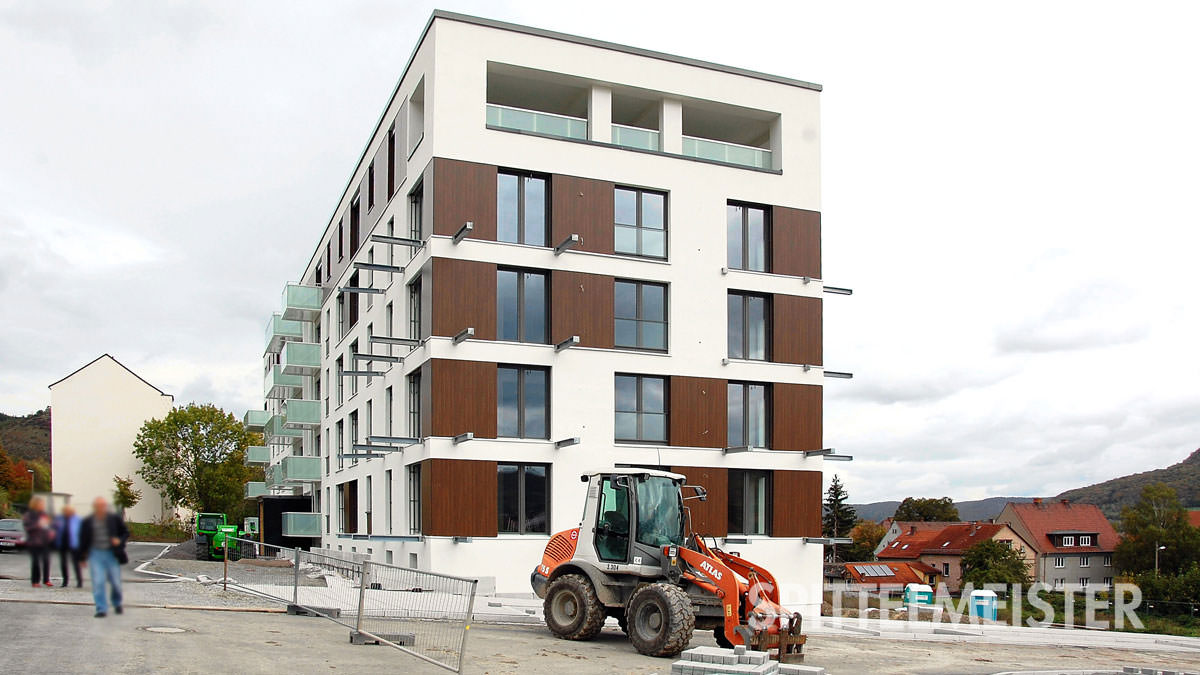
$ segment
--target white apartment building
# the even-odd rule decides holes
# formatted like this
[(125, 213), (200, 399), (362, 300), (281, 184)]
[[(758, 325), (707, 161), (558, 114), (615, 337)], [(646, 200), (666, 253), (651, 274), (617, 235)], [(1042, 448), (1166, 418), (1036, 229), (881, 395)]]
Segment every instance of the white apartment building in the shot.
[(690, 501), (695, 528), (773, 571), (783, 583), (810, 591), (790, 603), (817, 613), (822, 565), (821, 516), (822, 471), (831, 451), (822, 450), (822, 297), (820, 250), (820, 126), (818, 85), (598, 41), (438, 11), (433, 14), (312, 255), (267, 328), (266, 410), (247, 412), (247, 422), (265, 430), (268, 445), (253, 454), (268, 466), (268, 484), (250, 484), (247, 494), (313, 494), (312, 513), (284, 515), (285, 534), (319, 537), (319, 547), (411, 567), (479, 578), (499, 593), (531, 593), (529, 578), (551, 534), (579, 525), (585, 494), (582, 472), (615, 465), (673, 469), (709, 490), (707, 502)]

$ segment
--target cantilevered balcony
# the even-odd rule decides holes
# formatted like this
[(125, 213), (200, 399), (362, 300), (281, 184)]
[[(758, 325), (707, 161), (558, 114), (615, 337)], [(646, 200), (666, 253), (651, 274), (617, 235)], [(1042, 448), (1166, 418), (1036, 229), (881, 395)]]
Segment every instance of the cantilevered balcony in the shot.
[(271, 353), (278, 353), (285, 342), (292, 341), (299, 341), (303, 339), (303, 324), (299, 321), (286, 320), (279, 314), (274, 314), (267, 325), (266, 334), (266, 352)]
[(283, 347), (280, 365), (284, 374), (291, 375), (311, 376), (317, 373), (321, 367), (320, 345), (316, 343), (296, 342), (288, 342)]
[(244, 426), (250, 431), (262, 432), (265, 424), (271, 416), (270, 412), (263, 410), (248, 410), (243, 417)]
[(273, 415), (264, 427), (264, 433), (265, 442), (269, 445), (289, 445), (293, 446), (302, 439), (303, 433), (301, 430), (287, 428), (284, 423), (284, 417), (281, 415)]
[(276, 365), (271, 367), (264, 380), (264, 396), (269, 399), (283, 399), (295, 397), (301, 393), (303, 384), (303, 376), (283, 374), (282, 366)]
[(283, 487), (284, 485), (281, 478), (281, 470), (279, 465), (275, 464), (266, 467), (264, 471), (265, 475), (265, 483), (268, 489)]
[(244, 462), (245, 466), (260, 465), (265, 465), (269, 463), (271, 454), (270, 449), (266, 446), (249, 446), (246, 451)]
[(319, 482), (321, 478), (320, 458), (313, 456), (287, 456), (282, 459), (278, 466), (281, 468), (280, 479), (286, 483), (309, 482)]
[(247, 482), (244, 486), (244, 499), (250, 499), (266, 495), (268, 492), (267, 484), (264, 482)]
[(587, 138), (588, 119), (493, 104), (487, 104), (487, 125), (497, 128), (530, 132), (559, 137), (583, 140)]
[(284, 421), (284, 427), (290, 429), (315, 429), (321, 426), (321, 402), (316, 400), (286, 399), (283, 407)]
[(695, 137), (683, 136), (682, 155), (703, 159), (757, 168), (768, 169), (772, 168), (772, 154), (770, 150), (720, 141)]
[(282, 535), (290, 537), (321, 537), (321, 513), (283, 512), (282, 517)]
[(283, 309), (282, 318), (291, 321), (312, 321), (319, 318), (323, 297), (323, 290), (319, 287), (296, 284), (287, 284), (283, 296)]

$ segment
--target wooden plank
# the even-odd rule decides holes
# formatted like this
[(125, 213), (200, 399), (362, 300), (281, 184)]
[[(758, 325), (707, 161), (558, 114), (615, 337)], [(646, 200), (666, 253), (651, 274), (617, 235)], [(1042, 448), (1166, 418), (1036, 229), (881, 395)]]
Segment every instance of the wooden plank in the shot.
[(452, 337), (467, 327), (475, 327), (475, 339), (494, 340), (496, 335), (496, 317), (497, 313), (496, 280), (497, 268), (495, 264), (447, 258), (434, 258), (432, 262), (432, 292), (423, 296), (432, 300), (432, 335)]
[(821, 213), (814, 211), (775, 206), (772, 210), (771, 238), (772, 242), (771, 261), (771, 271), (777, 274), (804, 276), (821, 279)]
[(773, 500), (771, 537), (820, 537), (822, 533), (822, 472), (816, 471), (774, 470), (772, 478), (772, 496)]
[(496, 237), (497, 203), (497, 167), (489, 165), (439, 158), (433, 159), (433, 180), (425, 185), (425, 199), (432, 198), (433, 234), (453, 236), (467, 221), (474, 223), (470, 238), (494, 241)]
[(614, 344), (614, 278), (609, 276), (553, 270), (550, 279), (551, 308), (550, 312), (552, 345), (567, 339), (574, 334), (581, 338), (580, 346), (603, 348), (612, 348)]
[(771, 447), (777, 450), (809, 451), (822, 449), (823, 390), (820, 385), (786, 384), (772, 384)]
[(669, 388), (669, 444), (673, 446), (698, 447), (726, 447), (727, 438), (728, 410), (727, 380), (721, 379), (671, 376)]
[[(728, 535), (728, 472), (726, 468), (679, 466), (673, 466), (671, 471), (687, 476), (686, 485), (702, 485), (707, 491), (707, 500), (690, 499), (684, 503), (691, 513), (692, 527), (697, 534), (704, 536), (722, 537)], [(686, 490), (683, 496), (688, 497), (694, 494), (692, 490)]]
[(823, 301), (819, 298), (775, 294), (772, 300), (772, 360), (781, 363), (823, 365)]
[(579, 234), (583, 241), (572, 250), (611, 254), (614, 250), (614, 186), (612, 182), (556, 174), (551, 177), (551, 246), (555, 246), (571, 234)]
[(422, 534), (433, 536), (458, 536), (493, 537), (497, 535), (498, 519), (497, 488), (497, 463), (493, 461), (442, 459), (430, 459), (422, 462), (423, 521), (428, 523)]
[(471, 431), (478, 438), (497, 438), (497, 364), (489, 362), (439, 359), (431, 359), (431, 406), (430, 432), (432, 436), (451, 437)]

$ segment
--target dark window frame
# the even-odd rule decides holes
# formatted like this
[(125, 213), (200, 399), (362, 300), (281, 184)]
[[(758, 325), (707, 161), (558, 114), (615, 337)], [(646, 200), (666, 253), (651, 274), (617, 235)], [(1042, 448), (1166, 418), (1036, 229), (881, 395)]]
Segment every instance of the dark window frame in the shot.
[[(497, 227), (496, 238), (497, 242), (534, 246), (545, 248), (555, 245), (550, 241), (551, 225), (551, 175), (528, 171), (512, 169), (500, 169), (497, 173)], [(537, 179), (543, 182), (544, 201), (543, 208), (543, 244), (532, 244), (525, 240), (526, 236), (525, 215), (526, 211), (525, 182), (529, 179)], [(500, 214), (499, 207), (500, 181), (504, 176), (515, 177), (517, 181), (517, 241), (510, 241), (500, 238), (499, 224)]]
[[(550, 275), (547, 271), (524, 268), (506, 267), (497, 267), (497, 340), (510, 341), (532, 344), (548, 344), (550, 337), (550, 314), (551, 310), (550, 297)], [(517, 274), (517, 335), (516, 339), (500, 337), (500, 278), (501, 274)], [(543, 297), (541, 302), (543, 319), (542, 334), (542, 340), (527, 339), (526, 332), (526, 300), (525, 291), (527, 275), (536, 275), (542, 278)]]
[(338, 228), (338, 258), (339, 262), (344, 259), (345, 255), (345, 217), (339, 219)]
[[(669, 378), (665, 376), (636, 374), (619, 372), (614, 375), (614, 442), (622, 443), (651, 444), (669, 444), (670, 430), (670, 405)], [(652, 438), (647, 438), (644, 429), (644, 419), (646, 415), (657, 415), (661, 413), (647, 411), (644, 406), (644, 382), (651, 379), (662, 381), (663, 401), (663, 435), (662, 439)], [(618, 378), (631, 378), (635, 379), (636, 401), (634, 410), (623, 410), (616, 407), (616, 384)], [(635, 414), (637, 422), (637, 438), (623, 438), (619, 436), (617, 430), (616, 417), (618, 413)]]
[(422, 533), (422, 501), (421, 496), (422, 474), (420, 462), (408, 465), (408, 507), (409, 529), (410, 534), (418, 535)]
[[(750, 397), (746, 395), (750, 387), (761, 387), (763, 391), (764, 418), (763, 445), (751, 447), (770, 449), (772, 441), (771, 435), (772, 421), (772, 383), (745, 381), (728, 381), (727, 389), (734, 387), (742, 387), (742, 403), (741, 407), (742, 425), (742, 437), (735, 443), (728, 435), (731, 431), (727, 431), (727, 441), (729, 447), (751, 446), (748, 441), (747, 425), (750, 418)], [(727, 429), (732, 430), (732, 424), (727, 423)]]
[(375, 205), (375, 166), (373, 160), (368, 167), (368, 190), (367, 207), (368, 211), (372, 210)]
[[(614, 211), (617, 194), (622, 191), (631, 192), (635, 194), (635, 225), (616, 223), (614, 212), (614, 253), (618, 255), (639, 257), (657, 260), (667, 260), (670, 252), (669, 213), (669, 195), (665, 191), (617, 185), (614, 189)], [(663, 198), (663, 221), (661, 230), (643, 225), (643, 194), (653, 194)], [(617, 228), (628, 228), (636, 230), (637, 240), (637, 252), (617, 250), (615, 232)], [(661, 256), (644, 253), (643, 234), (646, 230), (663, 232), (663, 252)]]
[(361, 226), (361, 208), (360, 195), (357, 191), (352, 199), (349, 213), (350, 235), (350, 250), (352, 256), (356, 254), (360, 244)]
[(393, 123), (389, 128), (387, 138), (387, 160), (388, 164), (387, 173), (387, 198), (389, 202), (395, 193), (395, 124)]
[[(633, 349), (658, 352), (667, 352), (670, 344), (669, 313), (669, 285), (665, 283), (633, 280), (629, 279), (615, 279), (614, 284), (614, 346), (627, 349)], [(642, 298), (642, 289), (647, 286), (661, 287), (663, 294), (663, 320), (658, 320), (644, 318), (644, 310)], [(616, 288), (617, 284), (629, 284), (635, 287), (636, 316), (632, 318), (619, 316), (616, 305)], [(637, 325), (637, 339), (638, 345), (629, 345), (617, 343), (616, 322), (621, 320), (634, 321)], [(644, 346), (643, 328), (646, 323), (661, 324), (663, 329), (663, 347)]]
[(424, 210), (423, 187), (423, 181), (419, 180), (410, 191), (408, 195), (408, 213), (409, 221), (408, 226), (409, 238), (419, 241), (423, 241), (423, 216)]
[[(732, 535), (755, 536), (770, 536), (773, 529), (773, 501), (774, 495), (773, 472), (768, 470), (752, 469), (728, 469), (729, 488), (728, 492), (730, 496), (727, 510), (729, 511), (728, 534)], [(764, 519), (761, 532), (747, 532), (746, 523), (752, 521), (751, 514), (754, 510), (755, 503), (750, 497), (751, 478), (766, 477), (765, 488), (763, 496), (763, 507)], [(735, 505), (732, 497), (734, 492), (733, 481), (741, 479), (742, 485), (740, 489), (742, 497), (741, 512), (741, 527), (736, 527), (732, 517)]]
[[(526, 462), (497, 462), (497, 469), (497, 518), (498, 534), (521, 534), (544, 535), (550, 534), (550, 523), (552, 503), (551, 493), (552, 487), (552, 465), (548, 463)], [(530, 530), (527, 522), (527, 500), (525, 474), (528, 467), (539, 467), (545, 470), (545, 506), (544, 511), (545, 517), (544, 530)], [(503, 511), (501, 503), (503, 494), (499, 487), (500, 468), (506, 466), (516, 466), (518, 502), (517, 506), (518, 524), (516, 529), (504, 529), (502, 525)]]
[[(551, 430), (551, 391), (550, 368), (546, 367), (511, 364), (499, 364), (497, 368), (497, 438), (508, 438), (549, 439)], [(538, 371), (544, 373), (546, 385), (544, 413), (545, 425), (544, 435), (536, 436), (529, 435), (526, 430), (526, 374), (530, 371)], [(501, 372), (515, 370), (517, 374), (517, 436), (503, 435), (500, 428), (500, 408), (502, 401), (499, 391)]]
[[(727, 263), (730, 269), (764, 273), (771, 273), (772, 265), (771, 255), (772, 245), (773, 224), (771, 218), (772, 209), (765, 205), (731, 200), (727, 202), (727, 208), (732, 207), (740, 209), (741, 259), (735, 264), (729, 260), (729, 254), (727, 250)], [(754, 269), (749, 266), (750, 235), (749, 228), (749, 214), (751, 210), (761, 211), (763, 215), (763, 234), (762, 251), (763, 269)]]
[[(727, 330), (728, 354), (729, 358), (735, 358), (743, 360), (771, 362), (772, 358), (773, 314), (773, 296), (769, 294), (730, 290), (727, 297), (738, 297), (742, 299), (740, 316), (741, 334), (740, 355), (735, 356), (733, 341)], [(764, 341), (762, 358), (749, 357), (750, 313), (747, 309), (747, 299), (763, 299), (763, 331)]]
[(421, 372), (417, 370), (407, 376), (408, 398), (407, 412), (408, 416), (408, 431), (411, 437), (423, 440), (422, 415)]
[(422, 287), (421, 278), (419, 276), (407, 285), (408, 297), (408, 337), (419, 341), (423, 339), (422, 312)]

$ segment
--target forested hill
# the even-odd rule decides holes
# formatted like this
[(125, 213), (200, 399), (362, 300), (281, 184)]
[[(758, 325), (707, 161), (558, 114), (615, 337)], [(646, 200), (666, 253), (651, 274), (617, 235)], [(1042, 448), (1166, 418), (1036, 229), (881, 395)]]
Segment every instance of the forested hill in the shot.
[(50, 409), (47, 408), (24, 416), (12, 416), (0, 412), (0, 444), (12, 460), (36, 460), (50, 464), (50, 445), (51, 417)]
[(1200, 506), (1200, 448), (1180, 462), (1168, 467), (1125, 476), (1089, 486), (1063, 492), (1057, 498), (1068, 499), (1074, 502), (1097, 504), (1110, 520), (1117, 520), (1123, 507), (1131, 505), (1137, 501), (1144, 487), (1153, 483), (1162, 482), (1175, 489), (1181, 502), (1186, 506)]

